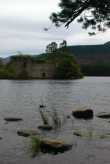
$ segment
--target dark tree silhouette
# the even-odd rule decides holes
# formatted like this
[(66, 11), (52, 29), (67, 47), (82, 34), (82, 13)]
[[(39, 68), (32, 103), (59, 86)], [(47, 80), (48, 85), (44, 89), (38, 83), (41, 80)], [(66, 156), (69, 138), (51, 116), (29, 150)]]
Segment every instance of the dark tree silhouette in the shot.
[[(110, 27), (110, 0), (60, 0), (60, 4), (59, 5), (61, 9), (61, 11), (56, 13), (52, 13), (52, 14), (50, 17), (50, 18), (54, 24), (55, 23), (56, 26), (60, 26), (61, 24), (65, 24), (65, 27), (68, 27), (77, 17), (78, 22), (83, 24), (82, 28), (86, 29), (90, 27), (91, 29), (95, 31), (99, 31), (103, 32), (107, 30), (106, 29)], [(95, 32), (90, 32), (90, 36), (91, 35), (95, 34)]]
[(57, 49), (57, 43), (55, 42), (50, 43), (49, 45), (47, 45), (46, 49), (46, 53), (51, 53), (56, 51)]
[(61, 42), (59, 47), (62, 48), (66, 48), (67, 46), (67, 41), (65, 40), (63, 40), (62, 44)]

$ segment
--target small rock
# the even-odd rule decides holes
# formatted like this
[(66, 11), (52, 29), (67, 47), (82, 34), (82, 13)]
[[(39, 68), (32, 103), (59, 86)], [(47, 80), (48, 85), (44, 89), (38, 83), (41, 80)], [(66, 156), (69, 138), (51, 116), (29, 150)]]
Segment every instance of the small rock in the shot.
[(3, 119), (6, 121), (9, 122), (14, 122), (23, 121), (23, 119), (21, 118), (9, 117)]
[(72, 118), (68, 115), (67, 118), (68, 119)]
[(91, 109), (87, 109), (85, 110), (81, 110), (73, 111), (72, 114), (75, 118), (79, 119), (83, 119), (87, 120), (88, 119), (92, 119), (94, 114), (93, 115), (93, 110)]
[(4, 138), (0, 137), (0, 141), (1, 140)]
[(72, 133), (76, 136), (81, 137), (82, 137), (81, 133), (77, 132)]
[(104, 112), (99, 114), (96, 116), (103, 119), (110, 119), (110, 113), (106, 113)]
[(54, 128), (52, 126), (48, 125), (42, 125), (37, 127), (39, 128), (37, 129), (48, 131), (50, 131)]
[(39, 107), (41, 108), (45, 108), (46, 106), (47, 105), (40, 104)]
[(39, 135), (39, 133), (35, 130), (18, 130), (17, 133), (20, 137), (21, 136), (26, 137)]

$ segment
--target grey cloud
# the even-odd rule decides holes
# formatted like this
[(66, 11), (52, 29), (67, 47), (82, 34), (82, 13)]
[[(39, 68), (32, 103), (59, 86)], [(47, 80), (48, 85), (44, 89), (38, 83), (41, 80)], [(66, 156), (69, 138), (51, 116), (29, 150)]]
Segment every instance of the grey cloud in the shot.
[[(91, 38), (88, 36), (86, 31), (82, 30), (80, 25), (76, 23), (76, 22), (71, 25), (69, 29), (65, 29), (63, 26), (59, 28), (54, 27), (51, 23), (47, 15), (52, 11), (54, 7), (52, 5), (52, 0), (43, 0), (39, 1), (39, 5), (37, 5), (37, 0), (31, 0), (33, 1), (27, 0), (13, 0), (10, 2), (10, 0), (4, 0), (4, 4), (2, 0), (0, 0), (0, 5), (1, 7), (3, 3), (6, 9), (8, 6), (6, 2), (10, 3), (10, 11), (6, 11), (2, 13), (0, 9), (0, 56), (7, 56), (13, 54), (14, 54), (18, 51), (21, 51), (25, 53), (33, 53), (37, 54), (45, 51), (45, 46), (50, 42), (55, 41), (59, 43), (60, 42), (64, 39), (67, 40), (68, 44), (89, 44), (102, 43), (106, 41), (110, 40), (110, 32), (107, 33), (99, 36), (100, 35)], [(35, 5), (34, 10), (35, 15), (29, 15), (31, 9), (30, 8), (28, 12), (28, 8), (24, 11), (25, 15), (20, 14), (20, 4), (21, 6), (26, 4), (27, 1), (28, 5), (29, 8), (29, 4)], [(39, 9), (40, 6), (41, 8), (43, 4), (43, 9), (45, 9), (45, 5), (46, 5), (46, 9), (44, 13), (42, 14), (43, 11)], [(15, 4), (17, 9), (17, 15), (15, 12), (14, 6)], [(44, 31), (45, 26), (46, 27), (50, 29), (48, 31)], [(55, 4), (57, 4), (58, 0), (54, 0)], [(41, 14), (41, 15), (37, 13), (37, 8)], [(17, 2), (18, 6), (18, 9), (15, 2)], [(12, 13), (11, 12), (10, 14), (11, 10), (13, 10)], [(51, 6), (48, 5), (51, 3)], [(12, 2), (14, 2), (14, 5), (13, 4)]]

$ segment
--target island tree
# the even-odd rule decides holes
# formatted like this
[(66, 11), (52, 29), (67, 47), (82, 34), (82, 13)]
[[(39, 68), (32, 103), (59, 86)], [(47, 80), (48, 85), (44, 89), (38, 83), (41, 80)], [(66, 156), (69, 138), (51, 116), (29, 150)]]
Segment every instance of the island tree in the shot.
[(59, 48), (67, 48), (67, 41), (65, 40), (63, 40), (62, 44), (61, 42)]
[(56, 51), (58, 46), (57, 47), (57, 43), (55, 42), (51, 42), (53, 43), (48, 44), (46, 48), (46, 53), (52, 53)]

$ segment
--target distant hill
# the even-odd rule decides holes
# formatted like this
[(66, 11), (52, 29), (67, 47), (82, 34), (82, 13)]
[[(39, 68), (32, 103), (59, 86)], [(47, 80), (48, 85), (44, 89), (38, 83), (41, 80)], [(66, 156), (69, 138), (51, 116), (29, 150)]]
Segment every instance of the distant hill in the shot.
[(94, 64), (100, 61), (101, 62), (108, 62), (106, 63), (110, 62), (110, 42), (108, 42), (102, 45), (86, 45), (74, 46), (70, 46), (68, 47), (72, 55), (73, 53), (74, 55), (77, 60), (81, 65), (90, 64)]
[[(81, 72), (82, 71), (84, 75), (95, 76), (110, 76), (110, 42), (107, 42), (107, 43), (99, 45), (86, 45), (72, 46), (68, 46), (68, 48), (70, 52), (74, 57), (78, 64), (80, 64), (81, 68)], [(47, 60), (47, 56), (44, 52), (44, 54), (36, 55), (32, 56), (33, 59), (39, 61), (43, 61)], [(9, 63), (11, 58), (9, 57), (4, 59), (0, 58), (0, 65), (2, 65), (2, 63), (6, 65)], [(3, 71), (2, 69), (2, 74), (4, 75)], [(1, 77), (1, 71), (0, 73), (0, 79)], [(60, 58), (59, 61), (61, 60)], [(6, 76), (7, 78), (7, 75)]]
[(109, 76), (110, 74), (110, 42), (107, 42), (107, 43), (100, 45), (86, 45), (74, 46), (70, 46), (68, 47), (70, 52), (72, 53), (70, 54), (73, 54), (77, 61), (81, 66), (82, 70), (85, 73), (83, 74), (90, 75)]

